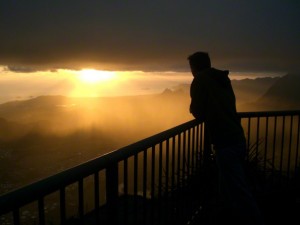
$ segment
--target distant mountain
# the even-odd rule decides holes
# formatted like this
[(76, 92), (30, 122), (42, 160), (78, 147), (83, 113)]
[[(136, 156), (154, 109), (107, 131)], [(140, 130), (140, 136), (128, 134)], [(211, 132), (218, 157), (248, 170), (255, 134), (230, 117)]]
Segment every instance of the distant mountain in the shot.
[(285, 110), (300, 109), (300, 74), (288, 74), (278, 79), (260, 98), (259, 98), (254, 102), (248, 105), (248, 110), (252, 108), (256, 110)]
[[(276, 82), (281, 78), (279, 77), (264, 77), (260, 78), (250, 79), (248, 78), (239, 80), (233, 79), (231, 81), (232, 86), (234, 90), (238, 107), (241, 105), (245, 105), (245, 104), (253, 102), (257, 100), (262, 96), (263, 96), (268, 89)], [(175, 87), (174, 88), (174, 92), (178, 92), (180, 91), (184, 94), (189, 98), (189, 94), (190, 84), (181, 84)], [(166, 89), (165, 91), (166, 93), (170, 93), (170, 89)]]
[(272, 85), (280, 79), (280, 77), (261, 77), (263, 78), (247, 79), (238, 80), (232, 79), (231, 82), (235, 93), (237, 104), (238, 105), (243, 104), (255, 101), (261, 97)]
[(278, 109), (300, 109), (300, 74), (287, 74), (287, 75), (278, 80), (257, 102), (257, 104), (262, 105), (270, 106), (274, 107), (278, 107)]

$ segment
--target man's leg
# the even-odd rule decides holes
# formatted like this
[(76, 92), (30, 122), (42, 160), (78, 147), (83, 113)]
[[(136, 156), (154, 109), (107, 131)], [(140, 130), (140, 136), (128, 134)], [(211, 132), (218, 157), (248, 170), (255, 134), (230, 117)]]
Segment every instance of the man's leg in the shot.
[(246, 181), (245, 173), (244, 168), (244, 159), (246, 151), (245, 144), (224, 148), (216, 149), (216, 160), (219, 172), (219, 183), (220, 195), (221, 195), (233, 216), (245, 224), (263, 224), (261, 216), (259, 210)]

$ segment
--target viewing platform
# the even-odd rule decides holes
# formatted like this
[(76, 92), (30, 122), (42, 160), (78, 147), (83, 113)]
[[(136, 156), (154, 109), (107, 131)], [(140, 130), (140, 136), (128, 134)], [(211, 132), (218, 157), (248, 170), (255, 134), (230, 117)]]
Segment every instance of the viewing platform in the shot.
[[(217, 189), (218, 176), (215, 163), (214, 152), (205, 132), (205, 124), (192, 120), (180, 125), (104, 155), (39, 181), (0, 196), (0, 225), (7, 225), (51, 225), (57, 224), (62, 225), (76, 224), (95, 225), (129, 225), (133, 224), (144, 225), (182, 225), (193, 224), (214, 225), (226, 223), (228, 216), (219, 198)], [(246, 168), (248, 181), (263, 214), (266, 224), (292, 224), (299, 223), (300, 201), (300, 154), (299, 149), (300, 127), (300, 110), (291, 111), (247, 112), (239, 113), (246, 137), (248, 150)]]

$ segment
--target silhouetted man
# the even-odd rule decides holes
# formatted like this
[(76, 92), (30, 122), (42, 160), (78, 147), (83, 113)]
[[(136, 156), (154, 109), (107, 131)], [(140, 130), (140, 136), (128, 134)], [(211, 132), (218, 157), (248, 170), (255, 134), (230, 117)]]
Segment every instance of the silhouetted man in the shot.
[(220, 194), (230, 211), (233, 217), (237, 219), (239, 225), (247, 224), (252, 225), (263, 224), (259, 211), (246, 183), (243, 166), (246, 153), (246, 144), (244, 132), (236, 111), (235, 95), (231, 85), (231, 82), (228, 76), (229, 71), (224, 71), (212, 68), (208, 53), (202, 52), (197, 52), (188, 57), (192, 74), (194, 78), (191, 84), (190, 91), (191, 100), (190, 111), (195, 118), (204, 123), (208, 131), (211, 142), (213, 144), (216, 155), (216, 160), (218, 168), (219, 182), (219, 188)]

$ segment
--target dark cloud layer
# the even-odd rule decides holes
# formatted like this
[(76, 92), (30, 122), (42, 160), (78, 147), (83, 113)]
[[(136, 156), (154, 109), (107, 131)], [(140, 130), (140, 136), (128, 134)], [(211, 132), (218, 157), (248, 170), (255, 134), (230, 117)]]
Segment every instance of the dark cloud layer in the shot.
[(70, 68), (93, 67), (101, 69), (142, 70), (148, 71), (157, 70), (174, 70), (178, 71), (187, 70), (186, 57), (195, 50), (202, 50), (209, 52), (215, 65), (233, 70), (259, 70), (288, 71), (299, 69), (300, 61), (300, 1), (291, 1), (268, 0), (262, 1), (227, 1), (175, 0), (171, 1), (161, 0), (144, 1), (136, 0), (121, 1), (71, 0), (25, 0), (1, 0), (0, 7), (0, 64), (14, 66), (10, 68), (36, 67), (49, 69), (54, 68)]

